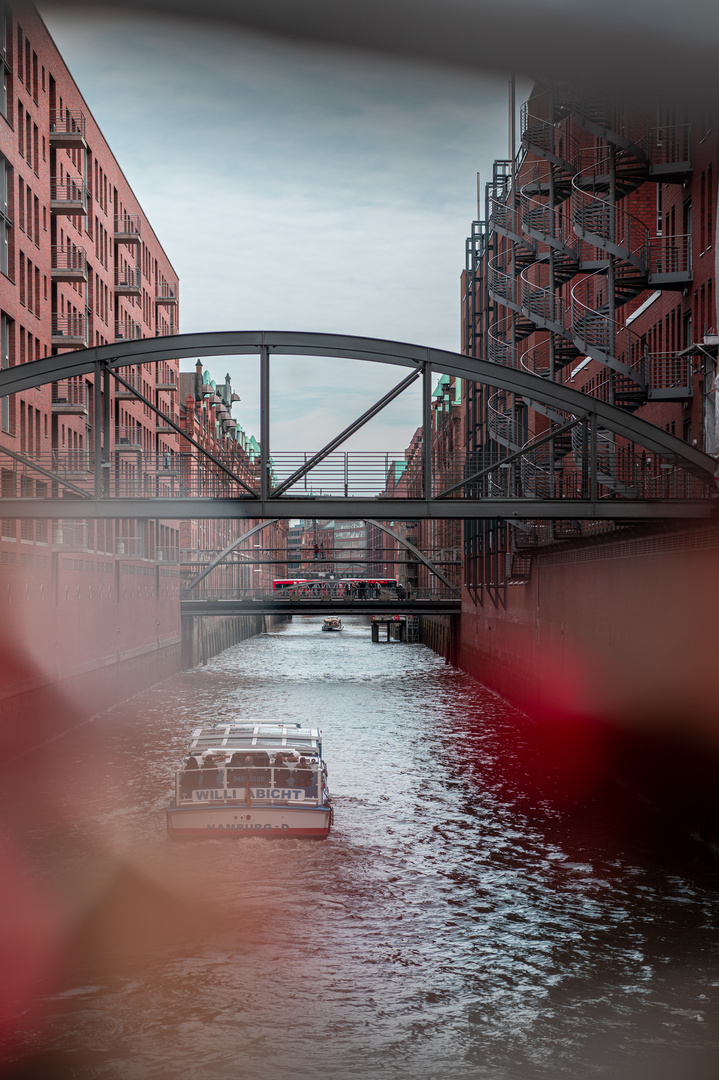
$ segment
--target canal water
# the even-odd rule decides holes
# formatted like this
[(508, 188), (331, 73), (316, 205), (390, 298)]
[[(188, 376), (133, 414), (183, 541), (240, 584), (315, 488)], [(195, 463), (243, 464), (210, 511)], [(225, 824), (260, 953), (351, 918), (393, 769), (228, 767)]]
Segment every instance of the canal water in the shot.
[[(6, 1075), (150, 1080), (154, 1078), (381, 1080), (541, 1080), (606, 1076), (618, 1080), (711, 1080), (719, 1075), (719, 899), (716, 864), (699, 846), (664, 844), (662, 825), (624, 789), (590, 783), (563, 798), (560, 774), (539, 787), (531, 726), (506, 703), (420, 645), (372, 644), (367, 621), (349, 618), (342, 634), (322, 634), (320, 619), (298, 618), (126, 702), (54, 742), (50, 753), (58, 768), (40, 774), (32, 801), (12, 822), (37, 897), (49, 899), (65, 934), (54, 974), (43, 990), (40, 1010), (23, 1012), (20, 1040), (4, 1060)], [(168, 842), (163, 818), (175, 767), (194, 723), (238, 717), (281, 718), (321, 726), (335, 810), (335, 825), (327, 842), (238, 838)]]

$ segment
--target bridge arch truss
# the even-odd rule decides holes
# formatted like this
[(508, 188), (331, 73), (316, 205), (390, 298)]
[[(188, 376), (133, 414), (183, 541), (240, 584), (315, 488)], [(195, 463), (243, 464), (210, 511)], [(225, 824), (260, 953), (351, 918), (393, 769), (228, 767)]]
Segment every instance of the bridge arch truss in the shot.
[[(255, 518), (358, 517), (378, 519), (585, 519), (622, 520), (707, 518), (714, 512), (716, 491), (714, 459), (627, 411), (527, 371), (443, 350), (374, 338), (286, 331), (240, 331), (203, 333), (125, 342), (55, 355), (0, 371), (0, 397), (52, 382), (89, 374), (94, 375), (94, 428), (86, 477), (70, 480), (13, 451), (3, 449), (22, 469), (33, 469), (52, 481), (50, 497), (0, 497), (0, 516), (51, 518), (67, 517), (69, 495), (73, 518)], [(195, 446), (211, 463), (212, 490), (204, 490), (202, 469), (197, 484), (160, 483), (162, 469), (155, 463), (157, 485), (139, 491), (122, 486), (113, 475), (114, 464), (107, 390), (115, 378), (160, 416), (164, 415), (122, 378), (125, 367), (167, 360), (231, 355), (260, 357), (260, 458), (257, 483), (250, 483), (235, 474), (230, 464)], [(308, 454), (278, 474), (271, 447), (270, 384), (273, 355), (359, 360), (408, 370), (399, 383), (321, 449)], [(422, 381), (421, 457), (401, 497), (391, 497), (384, 474), (375, 490), (350, 493), (350, 483), (318, 496), (304, 494), (301, 482), (321, 466), (326, 470), (341, 445), (418, 379)], [(438, 460), (432, 449), (432, 381), (437, 373), (461, 378), (551, 412), (546, 431), (515, 449), (479, 458), (458, 450), (452, 460)], [(571, 438), (575, 466), (568, 485), (559, 495), (541, 482), (546, 442), (559, 437)], [(608, 459), (608, 432), (613, 456)], [(163, 416), (185, 438), (179, 426)]]

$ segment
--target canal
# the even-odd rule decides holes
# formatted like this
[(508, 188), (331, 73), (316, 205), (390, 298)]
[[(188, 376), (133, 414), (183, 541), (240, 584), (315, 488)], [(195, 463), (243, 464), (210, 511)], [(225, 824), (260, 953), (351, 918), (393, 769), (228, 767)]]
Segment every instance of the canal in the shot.
[[(503, 701), (420, 645), (371, 644), (368, 622), (358, 617), (340, 635), (321, 633), (321, 619), (301, 618), (241, 644), (57, 739), (44, 753), (53, 763), (36, 775), (31, 800), (3, 799), (3, 812), (29, 871), (29, 896), (57, 956), (37, 1009), (22, 1012), (20, 1041), (4, 1057), (5, 1075), (124, 1079), (160, 1078), (383, 1080), (542, 1080), (604, 1076), (617, 1080), (709, 1080), (719, 1075), (719, 898), (716, 862), (698, 845), (665, 843), (664, 826), (625, 789), (594, 777), (566, 792), (562, 773), (548, 777), (527, 723)], [(195, 722), (238, 717), (285, 718), (322, 727), (336, 818), (328, 842), (221, 839), (168, 843), (164, 814), (174, 765)]]

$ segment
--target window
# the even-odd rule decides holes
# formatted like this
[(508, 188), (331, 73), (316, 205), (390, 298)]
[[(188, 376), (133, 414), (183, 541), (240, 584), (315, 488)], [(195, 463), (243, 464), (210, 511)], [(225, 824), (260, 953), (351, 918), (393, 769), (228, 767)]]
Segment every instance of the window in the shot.
[[(4, 313), (0, 313), (0, 370), (4, 370), (10, 367), (10, 324), (11, 320)], [(7, 395), (0, 399), (0, 428), (3, 432), (10, 433), (10, 399)]]
[(713, 165), (709, 163), (707, 173), (708, 178), (707, 185), (707, 248), (711, 248), (714, 240), (714, 222), (713, 207), (714, 193), (713, 170)]
[[(34, 521), (31, 519), (21, 519), (21, 540), (30, 541), (34, 541)], [(34, 496), (34, 481), (30, 478), (24, 476), (21, 480), (21, 495), (24, 497), (30, 497)]]
[(11, 23), (9, 14), (0, 9), (0, 114), (8, 120), (8, 68), (7, 51), (9, 31)]
[(10, 251), (11, 225), (9, 213), (9, 197), (12, 180), (12, 170), (4, 157), (0, 154), (0, 272), (10, 277)]
[[(12, 470), (6, 469), (2, 469), (0, 481), (0, 492), (3, 498), (9, 498), (17, 496), (15, 475)], [(1, 531), (3, 540), (16, 540), (16, 519), (3, 519)]]

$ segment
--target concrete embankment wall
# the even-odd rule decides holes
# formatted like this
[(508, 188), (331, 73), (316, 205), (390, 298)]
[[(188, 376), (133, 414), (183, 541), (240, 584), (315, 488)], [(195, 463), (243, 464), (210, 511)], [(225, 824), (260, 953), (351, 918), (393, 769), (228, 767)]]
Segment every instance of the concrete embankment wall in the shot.
[(419, 621), (420, 627), (420, 641), (451, 663), (458, 663), (458, 648), (460, 637), (460, 617), (441, 615), (433, 615), (431, 616), (421, 616)]
[[(220, 652), (238, 642), (262, 632), (279, 619), (275, 616), (182, 620), (182, 636), (168, 634), (154, 643), (108, 653), (102, 656), (63, 667), (47, 662), (47, 655), (33, 655), (22, 635), (0, 631), (0, 719), (6, 752), (10, 755), (30, 745), (35, 746), (136, 694)], [(204, 629), (192, 625), (205, 622)]]
[(717, 710), (717, 621), (719, 617), (719, 528), (713, 527), (639, 537), (591, 542), (538, 555), (533, 561), (530, 582), (507, 588), (506, 601), (493, 602), (486, 594), (481, 603), (464, 591), (458, 658), (459, 665), (529, 710), (563, 707), (630, 723), (643, 715), (684, 716), (687, 723), (719, 738)]
[(713, 821), (714, 836), (719, 824), (719, 797), (709, 775), (719, 762), (718, 627), (719, 623), (719, 527), (673, 529), (616, 539), (599, 539), (538, 554), (533, 561), (529, 583), (508, 586), (505, 598), (475, 597), (464, 591), (457, 664), (546, 726), (560, 725), (562, 745), (570, 747), (578, 732), (591, 730), (614, 768), (633, 784), (641, 774), (657, 801), (702, 802), (700, 817)]
[(182, 668), (187, 669), (206, 662), (211, 657), (217, 655), (233, 645), (265, 631), (271, 626), (285, 620), (275, 615), (259, 616), (213, 617), (186, 617), (182, 619)]
[(25, 650), (6, 640), (2, 644), (0, 682), (0, 714), (6, 749), (23, 744), (36, 745), (147, 688), (181, 671), (181, 644), (179, 633), (175, 640), (135, 649), (124, 654), (115, 653), (77, 665), (71, 670), (47, 672), (31, 660)]

